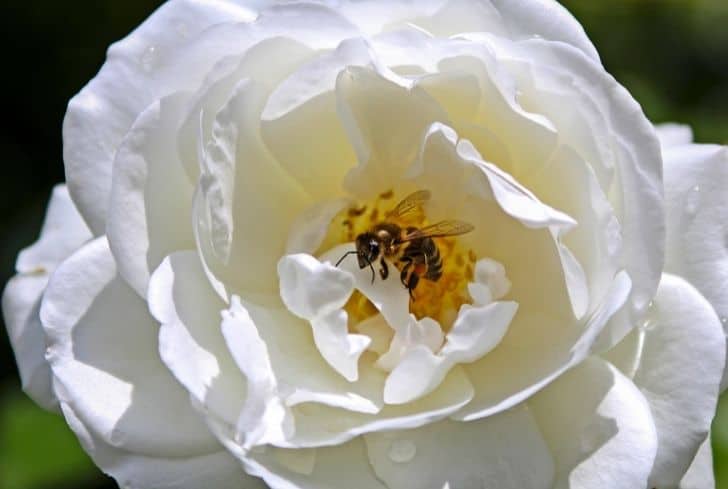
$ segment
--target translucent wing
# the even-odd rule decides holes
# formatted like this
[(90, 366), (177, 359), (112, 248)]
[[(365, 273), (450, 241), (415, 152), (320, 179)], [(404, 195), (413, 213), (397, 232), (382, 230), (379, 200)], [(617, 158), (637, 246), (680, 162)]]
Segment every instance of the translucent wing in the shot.
[(430, 200), (431, 194), (429, 190), (420, 190), (406, 196), (402, 201), (401, 200), (393, 210), (387, 213), (387, 218), (392, 219), (396, 219), (408, 221), (412, 221), (422, 217), (423, 215), (423, 205)]
[(474, 226), (466, 222), (457, 220), (444, 220), (437, 223), (418, 229), (416, 229), (405, 235), (402, 239), (403, 242), (428, 237), (440, 237), (453, 236), (465, 234), (473, 230)]

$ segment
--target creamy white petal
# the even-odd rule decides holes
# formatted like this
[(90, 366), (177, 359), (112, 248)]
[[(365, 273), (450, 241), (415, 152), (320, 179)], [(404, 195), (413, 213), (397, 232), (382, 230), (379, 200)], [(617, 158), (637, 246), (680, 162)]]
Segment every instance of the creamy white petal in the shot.
[[(728, 147), (713, 145), (684, 145), (665, 149), (664, 158), (665, 195), (667, 208), (667, 234), (665, 271), (685, 278), (708, 300), (723, 323), (724, 330), (728, 327), (728, 260), (728, 208), (725, 197), (728, 186)], [(722, 389), (728, 384), (728, 376), (725, 377)]]
[(451, 330), (446, 336), (446, 342), (440, 351), (434, 351), (424, 346), (416, 346), (406, 353), (387, 378), (384, 390), (384, 401), (389, 404), (403, 404), (418, 399), (436, 388), (455, 364), (475, 362), (497, 346), (505, 335), (518, 307), (517, 303), (503, 301), (475, 307), (463, 306)]
[(366, 198), (391, 188), (409, 164), (416, 156), (420, 139), (432, 122), (446, 119), (446, 115), (438, 104), (420, 88), (410, 88), (406, 82), (396, 83), (371, 68), (349, 67), (338, 76), (336, 87), (338, 113), (350, 141), (356, 152), (357, 165), (348, 172), (344, 181), (345, 189), (357, 197)]
[(207, 415), (216, 417), (231, 426), (235, 424), (240, 413), (247, 388), (245, 379), (231, 357), (220, 329), (221, 313), (227, 306), (213, 290), (204, 273), (198, 254), (194, 251), (183, 251), (167, 256), (151, 276), (147, 298), (150, 312), (162, 324), (159, 333), (159, 352), (162, 360), (181, 384), (185, 387)]
[(332, 220), (339, 212), (343, 210), (351, 203), (349, 199), (343, 198), (329, 200), (325, 200), (306, 209), (300, 214), (297, 217), (290, 227), (285, 252), (287, 254), (305, 253), (312, 254), (318, 250), (325, 238)]
[(689, 468), (681, 480), (678, 489), (715, 489), (715, 483), (713, 459), (710, 435), (702, 444), (699, 449)]
[(212, 25), (222, 22), (243, 22), (252, 20), (256, 14), (243, 6), (220, 0), (175, 0), (165, 4), (128, 36), (110, 47), (106, 62), (97, 75), (83, 90), (70, 101), (63, 125), (65, 170), (70, 192), (82, 215), (96, 236), (104, 232), (108, 199), (111, 185), (112, 163), (117, 149), (126, 133), (141, 112), (155, 100), (176, 91), (198, 86), (205, 74), (217, 59), (209, 55), (208, 47), (194, 42), (201, 32)]
[(457, 419), (473, 420), (499, 412), (527, 399), (592, 354), (594, 345), (610, 319), (627, 302), (631, 288), (630, 277), (624, 272), (620, 272), (614, 279), (605, 298), (586, 324), (568, 327), (556, 317), (537, 312), (529, 312), (520, 304), (518, 313), (509, 327), (509, 331), (498, 347), (480, 360), (464, 367), (475, 387), (476, 396), (470, 404), (457, 413)]
[(354, 383), (358, 378), (358, 364), (359, 358), (371, 341), (367, 336), (348, 333), (348, 313), (342, 309), (354, 290), (354, 276), (327, 263), (322, 263), (312, 256), (305, 254), (285, 255), (278, 264), (281, 297), (288, 310), (303, 319), (309, 321), (313, 331), (314, 341), (323, 358), (346, 379)]
[(83, 221), (69, 195), (67, 187), (63, 185), (57, 185), (53, 189), (48, 205), (39, 238), (34, 244), (24, 249), (19, 253), (16, 263), (16, 270), (19, 274), (50, 275), (58, 265), (82, 244), (91, 238), (91, 233)]
[(263, 478), (271, 489), (338, 489), (344, 487), (354, 489), (387, 489), (375, 475), (367, 460), (365, 445), (362, 439), (358, 438), (347, 443), (333, 447), (315, 449), (315, 460), (312, 466), (296, 462), (292, 464), (288, 457), (292, 455), (285, 452), (313, 452), (313, 449), (280, 450), (282, 449), (267, 450), (262, 453), (250, 453), (245, 456), (244, 465), (249, 473)]
[(246, 398), (237, 424), (238, 440), (246, 450), (258, 444), (282, 444), (292, 436), (294, 428), (292, 416), (284, 401), (280, 391), (286, 387), (280, 385), (273, 371), (267, 345), (260, 337), (255, 324), (247, 311), (241, 304), (239, 298), (233, 296), (230, 310), (223, 312), (222, 332), (231, 348), (231, 352), (247, 383)]
[(433, 392), (413, 402), (399, 405), (386, 405), (376, 414), (359, 413), (337, 409), (321, 404), (302, 404), (292, 408), (296, 418), (296, 433), (293, 442), (298, 446), (326, 446), (340, 444), (366, 433), (403, 429), (417, 428), (448, 417), (470, 402), (474, 394), (471, 383), (460, 366), (455, 366)]
[(415, 430), (398, 430), (364, 435), (370, 460), (379, 478), (385, 482), (390, 489), (440, 489), (444, 487), (461, 488), (491, 487), (501, 489), (550, 489), (554, 475), (554, 461), (533, 417), (527, 408), (519, 407), (488, 418), (467, 423), (446, 420), (427, 425)]
[(655, 126), (656, 131), (663, 151), (670, 147), (683, 145), (693, 143), (693, 132), (691, 126), (674, 123), (663, 123)]
[(619, 489), (644, 488), (653, 465), (658, 444), (657, 436), (647, 402), (633, 383), (615, 368), (603, 360), (593, 358), (587, 360), (562, 376), (528, 402), (540, 429), (555, 459), (556, 477), (554, 488), (589, 489), (600, 487)]
[[(528, 106), (529, 110), (553, 114), (552, 121), (571, 147), (591, 163), (621, 226), (624, 267), (633, 281), (634, 285), (630, 301), (630, 313), (635, 320), (644, 312), (656, 289), (663, 266), (664, 226), (664, 210), (662, 190), (662, 168), (658, 141), (653, 127), (644, 115), (639, 105), (624, 88), (605, 72), (600, 64), (572, 46), (535, 39), (513, 44), (493, 39), (489, 44), (498, 54), (502, 61), (521, 77), (536, 79), (538, 90), (531, 90)], [(591, 128), (593, 134), (610, 134), (612, 144), (605, 144), (606, 140), (596, 141), (596, 149), (589, 147), (591, 139), (579, 137), (578, 127)], [(572, 95), (569, 104), (557, 103), (558, 110), (547, 108), (566, 86)], [(556, 116), (568, 109), (575, 109), (574, 115), (561, 121)], [(611, 180), (607, 177), (612, 170), (615, 177), (611, 185), (606, 186)]]
[(138, 294), (145, 298), (150, 275), (166, 255), (174, 251), (194, 248), (194, 239), (190, 218), (194, 185), (188, 180), (176, 151), (177, 129), (188, 95), (179, 93), (156, 101), (141, 113), (121, 143), (115, 157), (106, 230), (110, 246), (119, 268), (119, 272)]
[(196, 228), (198, 243), (204, 260), (216, 279), (220, 280), (231, 293), (273, 293), (277, 292), (276, 265), (285, 248), (287, 231), (299, 211), (309, 204), (308, 197), (275, 162), (259, 138), (259, 117), (265, 94), (265, 87), (247, 79), (240, 82), (224, 107), (217, 115), (213, 125), (212, 137), (205, 147), (204, 158), (199, 186), (202, 208), (197, 210)]
[[(348, 382), (328, 365), (315, 346), (311, 326), (294, 316), (280, 304), (267, 306), (236, 299), (226, 314), (223, 330), (229, 349), (244, 374), (247, 369), (255, 369), (256, 376), (265, 377), (269, 390), (259, 390), (276, 402), (283, 398), (287, 407), (303, 403), (316, 403), (369, 414), (377, 413), (384, 403), (381, 398), (384, 381), (384, 374), (367, 363), (360, 365), (358, 381)], [(247, 349), (253, 349), (257, 358), (268, 358), (254, 367), (247, 365)]]
[(167, 457), (157, 454), (148, 455), (129, 452), (109, 444), (89, 430), (68, 404), (61, 405), (66, 420), (93, 461), (105, 472), (115, 478), (120, 487), (124, 489), (198, 489), (202, 487), (213, 487), (217, 489), (264, 489), (268, 488), (261, 480), (245, 473), (238, 460), (220, 446), (219, 450), (194, 456), (182, 457)]
[(106, 239), (102, 237), (87, 244), (65, 261), (52, 276), (43, 299), (40, 315), (48, 340), (47, 358), (53, 370), (55, 389), (60, 401), (68, 405), (86, 429), (110, 445), (135, 454), (165, 457), (189, 457), (217, 451), (217, 443), (189, 404), (189, 395), (176, 381), (162, 363), (157, 352), (157, 325), (148, 312), (146, 304), (118, 275)]
[(709, 431), (715, 412), (725, 360), (725, 337), (718, 318), (707, 300), (688, 283), (679, 277), (664, 274), (644, 326), (644, 338), (633, 380), (648, 401), (657, 431), (658, 443), (657, 455), (649, 484), (656, 487), (676, 487)]
[(40, 236), (37, 242), (21, 251), (16, 262), (17, 275), (8, 282), (2, 295), (2, 312), (19, 371), (23, 389), (33, 400), (46, 409), (54, 410), (58, 409), (57, 400), (52, 391), (50, 369), (44, 357), (46, 342), (39, 316), (40, 301), (50, 275), (58, 264), (90, 238), (91, 234), (72, 202), (65, 185), (58, 185), (53, 190)]

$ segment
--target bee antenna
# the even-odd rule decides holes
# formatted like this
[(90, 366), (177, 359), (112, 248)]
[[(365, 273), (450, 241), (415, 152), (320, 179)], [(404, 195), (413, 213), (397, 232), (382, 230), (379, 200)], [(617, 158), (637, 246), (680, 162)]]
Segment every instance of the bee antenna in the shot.
[(348, 255), (357, 253), (357, 251), (350, 251), (346, 253), (336, 262), (335, 267), (338, 267), (339, 265)]

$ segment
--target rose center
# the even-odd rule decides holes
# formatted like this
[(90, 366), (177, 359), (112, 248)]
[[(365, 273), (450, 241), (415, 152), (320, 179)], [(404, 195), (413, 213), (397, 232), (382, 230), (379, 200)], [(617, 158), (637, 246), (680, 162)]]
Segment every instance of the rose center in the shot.
[[(474, 269), (477, 257), (474, 251), (466, 247), (458, 236), (435, 236), (426, 238), (432, 242), (423, 247), (421, 242), (404, 240), (407, 235), (426, 229), (431, 224), (423, 208), (408, 213), (403, 217), (393, 212), (400, 201), (392, 190), (379, 194), (374, 200), (355, 203), (338, 213), (332, 221), (321, 249), (329, 249), (342, 243), (355, 242), (364, 235), (372, 236), (375, 242), (371, 245), (381, 248), (370, 262), (363, 252), (371, 250), (367, 240), (357, 247), (357, 255), (345, 259), (359, 259), (359, 265), (373, 268), (374, 280), (393, 280), (402, 282), (402, 287), (411, 289), (409, 310), (418, 319), (429, 317), (436, 320), (444, 330), (449, 330), (456, 318), (461, 305), (473, 303), (468, 290), (468, 283), (473, 281)], [(345, 307), (352, 326), (377, 313), (375, 306), (359, 291), (355, 291)], [(376, 231), (385, 224), (389, 225), (388, 230), (389, 235), (396, 233), (394, 246), (386, 248), (386, 238)], [(381, 259), (386, 259), (390, 265), (382, 266)], [(386, 268), (386, 279), (382, 275), (381, 268)], [(418, 275), (413, 280), (411, 274)]]

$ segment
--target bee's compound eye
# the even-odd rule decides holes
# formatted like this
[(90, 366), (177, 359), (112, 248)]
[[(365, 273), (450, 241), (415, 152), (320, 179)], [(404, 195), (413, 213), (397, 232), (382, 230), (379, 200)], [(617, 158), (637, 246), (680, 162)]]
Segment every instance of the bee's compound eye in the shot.
[(370, 251), (372, 256), (374, 257), (378, 255), (380, 250), (380, 247), (378, 242), (374, 240), (372, 240), (369, 245)]

